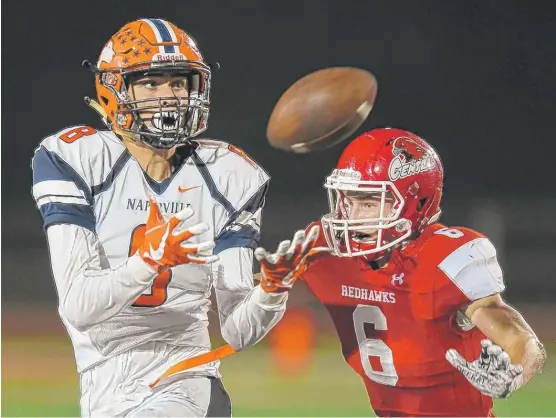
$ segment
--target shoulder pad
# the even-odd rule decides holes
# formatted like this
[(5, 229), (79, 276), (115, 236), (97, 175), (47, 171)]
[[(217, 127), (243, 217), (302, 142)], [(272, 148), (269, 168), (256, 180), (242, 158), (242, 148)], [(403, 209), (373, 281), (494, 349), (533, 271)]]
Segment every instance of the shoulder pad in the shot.
[[(102, 183), (111, 167), (124, 151), (125, 147), (111, 131), (98, 131), (92, 127), (80, 125), (66, 128), (42, 140), (35, 152), (33, 163), (35, 177), (34, 183), (42, 181), (41, 172), (51, 176), (53, 170), (59, 170), (71, 172), (71, 177), (78, 177), (90, 190), (94, 185)], [(46, 169), (38, 172), (41, 166)]]
[[(199, 145), (196, 151), (197, 155), (204, 164), (200, 169), (205, 170), (214, 183), (216, 188), (237, 212), (253, 199), (262, 205), (270, 178), (264, 170), (241, 149), (225, 142), (209, 139), (195, 140)], [(256, 194), (260, 198), (255, 198)]]
[(469, 301), (473, 301), (479, 299), (501, 292), (505, 289), (503, 278), (503, 274), (498, 262), (494, 245), (485, 237), (478, 237), (464, 243), (460, 246), (448, 254), (437, 266), (459, 290), (466, 296)]

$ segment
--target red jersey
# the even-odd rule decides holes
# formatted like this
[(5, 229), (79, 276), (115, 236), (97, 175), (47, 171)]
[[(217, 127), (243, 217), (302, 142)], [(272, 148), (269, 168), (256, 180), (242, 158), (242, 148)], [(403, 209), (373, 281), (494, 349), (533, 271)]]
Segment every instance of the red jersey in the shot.
[(327, 308), (335, 325), (346, 361), (363, 379), (374, 411), (378, 416), (489, 416), (493, 405), (492, 398), (483, 395), (468, 382), (445, 358), (446, 351), (452, 347), (468, 360), (474, 360), (479, 356), (484, 335), (461, 314), (458, 319), (465, 318), (463, 324), (456, 325), (456, 314), (464, 304), (503, 291), (504, 287), (501, 270), (496, 259), (496, 252), (489, 240), (475, 231), (465, 228), (447, 228), (437, 223), (429, 227), (414, 241), (404, 248), (393, 251), (391, 259), (385, 267), (374, 270), (361, 256), (356, 258), (328, 256), (316, 260), (302, 276), (314, 294)]

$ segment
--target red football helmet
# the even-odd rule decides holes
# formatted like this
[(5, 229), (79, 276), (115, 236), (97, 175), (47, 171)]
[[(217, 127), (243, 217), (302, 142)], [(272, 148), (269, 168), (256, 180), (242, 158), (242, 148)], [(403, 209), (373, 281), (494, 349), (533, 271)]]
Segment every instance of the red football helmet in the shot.
[[(322, 217), (323, 231), (329, 246), (336, 256), (364, 256), (369, 259), (375, 259), (383, 255), (387, 249), (414, 238), (421, 233), (426, 226), (438, 220), (441, 212), (440, 205), (443, 182), (443, 167), (435, 150), (423, 139), (408, 131), (392, 128), (379, 128), (363, 134), (351, 142), (343, 152), (335, 169), (327, 178), (324, 186), (328, 191), (330, 212)], [(373, 198), (376, 203), (372, 217), (353, 216), (349, 209), (355, 206), (350, 201), (350, 196)]]

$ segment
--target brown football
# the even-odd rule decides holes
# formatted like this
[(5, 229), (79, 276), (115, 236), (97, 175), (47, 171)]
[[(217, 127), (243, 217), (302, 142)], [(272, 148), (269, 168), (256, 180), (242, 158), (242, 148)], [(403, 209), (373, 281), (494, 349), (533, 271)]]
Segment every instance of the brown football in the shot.
[(347, 138), (360, 127), (371, 111), (377, 94), (377, 82), (375, 76), (366, 70), (350, 67), (333, 67), (316, 71), (305, 76), (297, 81), (284, 92), (276, 104), (268, 121), (266, 134), (268, 141), (273, 147), (298, 153), (305, 153), (331, 147)]

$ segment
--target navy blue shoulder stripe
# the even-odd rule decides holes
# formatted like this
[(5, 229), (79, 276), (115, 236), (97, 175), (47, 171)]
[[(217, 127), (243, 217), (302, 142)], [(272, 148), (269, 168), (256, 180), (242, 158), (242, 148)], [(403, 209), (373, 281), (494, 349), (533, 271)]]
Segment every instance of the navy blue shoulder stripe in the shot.
[(218, 254), (227, 249), (234, 248), (246, 248), (255, 249), (258, 247), (261, 234), (259, 231), (250, 226), (247, 225), (242, 227), (239, 231), (229, 230), (223, 231), (215, 240), (215, 247), (212, 254)]
[(243, 212), (247, 212), (254, 213), (260, 208), (264, 206), (266, 195), (268, 191), (270, 183), (270, 179), (264, 183), (260, 186), (256, 193), (239, 209), (233, 213), (229, 215), (229, 220), (224, 226), (223, 230), (235, 221)]
[(33, 181), (33, 185), (41, 182), (50, 180), (71, 181), (83, 192), (89, 204), (93, 203), (91, 191), (85, 181), (75, 170), (71, 165), (62, 159), (59, 155), (54, 152), (49, 150), (42, 145), (36, 152), (32, 161)]
[(270, 179), (261, 185), (257, 191), (241, 208), (230, 215), (228, 221), (220, 233), (215, 239), (216, 246), (214, 250), (215, 255), (227, 249), (236, 247), (249, 248), (253, 249), (257, 248), (261, 235), (259, 230), (260, 226), (256, 229), (250, 225), (240, 225), (239, 231), (231, 228), (243, 212), (254, 213), (264, 206), (265, 198), (268, 191)]
[(211, 197), (225, 208), (229, 216), (235, 212), (235, 208), (233, 206), (224, 196), (218, 189), (204, 161), (200, 158), (196, 152), (194, 152), (191, 157), (199, 171), (205, 182), (209, 190)]
[(117, 160), (112, 169), (105, 180), (100, 184), (92, 187), (92, 196), (94, 197), (103, 192), (109, 189), (118, 175), (122, 170), (131, 157), (128, 151), (126, 150), (120, 156)]

